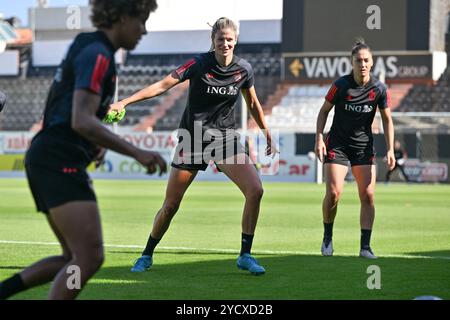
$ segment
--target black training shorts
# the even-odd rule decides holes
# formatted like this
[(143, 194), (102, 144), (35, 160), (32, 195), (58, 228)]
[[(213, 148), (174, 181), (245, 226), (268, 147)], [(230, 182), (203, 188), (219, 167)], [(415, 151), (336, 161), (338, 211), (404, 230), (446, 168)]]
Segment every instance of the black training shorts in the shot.
[(351, 166), (366, 165), (374, 165), (376, 155), (373, 143), (369, 143), (363, 147), (356, 147), (342, 144), (336, 141), (328, 136), (325, 143), (326, 144), (327, 154), (324, 159), (324, 163), (337, 164), (348, 166), (349, 162)]
[(176, 148), (174, 157), (171, 166), (180, 170), (197, 171), (205, 171), (211, 161), (216, 164), (230, 158), (239, 154), (245, 153), (245, 149), (241, 143), (238, 137), (234, 137), (222, 140), (213, 146), (209, 143), (201, 143), (201, 146), (196, 151), (192, 146), (190, 150), (182, 150), (180, 143)]
[(96, 201), (96, 197), (93, 188), (92, 181), (84, 168), (60, 167), (50, 168), (38, 165), (26, 164), (26, 173), (30, 189), (34, 198), (37, 210), (48, 214), (50, 209), (57, 207), (69, 202), (78, 201)]

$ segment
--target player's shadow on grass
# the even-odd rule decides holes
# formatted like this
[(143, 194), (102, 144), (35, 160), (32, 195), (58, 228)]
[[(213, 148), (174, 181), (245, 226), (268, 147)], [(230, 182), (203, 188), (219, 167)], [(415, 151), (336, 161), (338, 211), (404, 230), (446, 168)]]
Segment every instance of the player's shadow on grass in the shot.
[(405, 254), (416, 256), (419, 256), (435, 258), (442, 258), (442, 257), (446, 258), (450, 260), (450, 250), (440, 250), (436, 251), (418, 252), (409, 252)]
[[(447, 259), (405, 258), (393, 257), (368, 260), (353, 256), (322, 257), (317, 255), (256, 255), (257, 260), (266, 268), (266, 274), (261, 276), (253, 276), (246, 271), (237, 270), (235, 254), (186, 253), (156, 252), (154, 256), (154, 264), (149, 271), (142, 273), (131, 273), (132, 261), (140, 254), (135, 251), (107, 251), (105, 264), (88, 284), (79, 298), (83, 299), (142, 300), (282, 300), (389, 299), (402, 299), (409, 300), (422, 295), (435, 295), (445, 299), (450, 299), (450, 292), (448, 282), (450, 271)], [(17, 295), (17, 299), (46, 299), (49, 285)], [(369, 289), (367, 285), (369, 277), (373, 276), (373, 271), (368, 273), (368, 266), (379, 266), (381, 277), (381, 289)]]
[[(130, 272), (131, 264), (118, 267), (105, 266), (96, 276), (84, 293), (82, 299), (98, 299), (100, 294), (109, 299), (208, 299), (282, 299), (286, 300), (313, 299), (409, 299), (422, 295), (436, 295), (448, 299), (450, 290), (446, 282), (450, 277), (448, 261), (439, 259), (409, 258), (380, 258), (376, 260), (368, 260), (357, 257), (340, 256), (326, 257), (307, 255), (256, 255), (257, 260), (266, 268), (267, 274), (255, 277), (246, 271), (238, 270), (234, 254), (221, 254), (222, 258), (218, 258), (218, 253), (156, 252), (154, 256), (154, 264), (149, 271), (137, 274)], [(381, 274), (381, 290), (368, 290), (367, 282), (372, 273), (368, 272), (368, 267), (374, 265), (379, 266)], [(123, 254), (119, 252), (109, 251), (108, 255)], [(124, 254), (135, 256), (136, 252)]]

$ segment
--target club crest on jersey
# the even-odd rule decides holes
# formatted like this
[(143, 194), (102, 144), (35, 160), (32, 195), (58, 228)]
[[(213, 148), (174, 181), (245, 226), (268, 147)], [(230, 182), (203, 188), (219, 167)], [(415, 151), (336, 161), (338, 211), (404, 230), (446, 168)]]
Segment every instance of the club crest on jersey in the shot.
[(213, 94), (228, 95), (233, 96), (238, 94), (238, 89), (235, 87), (231, 85), (226, 87), (208, 86), (207, 91), (208, 94)]
[(373, 107), (372, 105), (366, 105), (360, 106), (362, 105), (357, 105), (345, 104), (345, 110), (359, 113), (368, 113), (372, 112), (374, 108)]
[(373, 89), (369, 92), (368, 97), (369, 101), (374, 101), (375, 99), (376, 93), (375, 95), (375, 90)]

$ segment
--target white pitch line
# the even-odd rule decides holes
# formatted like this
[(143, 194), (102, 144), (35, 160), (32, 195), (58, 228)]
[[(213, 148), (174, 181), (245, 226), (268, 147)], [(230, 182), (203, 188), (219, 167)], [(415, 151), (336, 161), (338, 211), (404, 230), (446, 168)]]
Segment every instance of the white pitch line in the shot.
[[(156, 249), (156, 251), (182, 251), (186, 252), (199, 253), (203, 252), (207, 253), (228, 254), (238, 254), (240, 251), (233, 249), (205, 248), (181, 247), (165, 247), (161, 246)], [(253, 250), (253, 254), (270, 255), (307, 255), (320, 256), (321, 254), (317, 252), (297, 251), (285, 251), (263, 250)], [(420, 259), (450, 260), (450, 257), (444, 256), (431, 256), (400, 254), (389, 254), (385, 255), (377, 255), (381, 258), (397, 258)], [(42, 242), (22, 241), (0, 240), (0, 244), (9, 244), (32, 245), (59, 246), (59, 242)], [(143, 249), (145, 247), (141, 245), (131, 245), (109, 244), (105, 244), (104, 247), (109, 248), (139, 249)], [(341, 253), (336, 257), (355, 257), (356, 254)]]

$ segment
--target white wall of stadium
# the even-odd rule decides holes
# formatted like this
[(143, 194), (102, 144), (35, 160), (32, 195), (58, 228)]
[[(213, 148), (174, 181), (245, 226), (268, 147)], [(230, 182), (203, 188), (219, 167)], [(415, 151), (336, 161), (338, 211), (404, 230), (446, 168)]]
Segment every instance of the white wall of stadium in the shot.
[(19, 75), (20, 62), (19, 51), (17, 50), (10, 50), (6, 51), (2, 52), (4, 53), (0, 53), (0, 76), (15, 76)]

